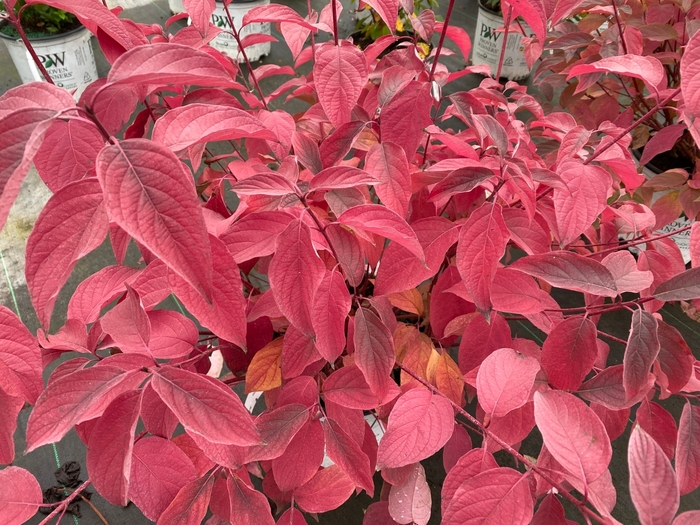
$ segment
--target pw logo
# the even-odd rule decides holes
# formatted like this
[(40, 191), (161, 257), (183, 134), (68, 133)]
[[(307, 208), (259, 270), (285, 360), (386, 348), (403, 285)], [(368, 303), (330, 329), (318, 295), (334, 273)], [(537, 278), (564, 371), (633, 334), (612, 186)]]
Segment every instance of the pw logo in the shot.
[(230, 29), (230, 25), (228, 20), (226, 16), (219, 15), (215, 14), (212, 14), (212, 22), (215, 26), (219, 28)]
[(503, 33), (494, 31), (494, 29), (482, 23), (481, 34), (482, 38), (493, 40), (496, 43), (502, 34)]
[(64, 52), (45, 55), (38, 55), (41, 61), (45, 68), (49, 68), (54, 67), (59, 65), (64, 67), (65, 57), (65, 50)]

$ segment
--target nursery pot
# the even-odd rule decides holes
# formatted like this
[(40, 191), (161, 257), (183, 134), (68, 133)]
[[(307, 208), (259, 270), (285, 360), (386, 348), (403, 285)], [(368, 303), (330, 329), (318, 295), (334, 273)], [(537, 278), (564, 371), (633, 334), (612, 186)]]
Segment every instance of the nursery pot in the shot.
[[(504, 20), (501, 13), (497, 13), (485, 7), (479, 3), (476, 31), (473, 44), (472, 65), (488, 65), (495, 76), (497, 71), (505, 34), (496, 30), (504, 25)], [(516, 81), (526, 79), (531, 71), (526, 62), (522, 42), (523, 35), (519, 32), (510, 31), (508, 35), (506, 49), (501, 73), (501, 77)], [(534, 34), (528, 25), (521, 20), (521, 25), (529, 37)]]
[[(244, 16), (251, 9), (269, 4), (271, 0), (233, 0), (228, 7), (235, 26), (241, 39), (250, 34), (258, 33), (270, 35), (270, 23), (251, 23), (241, 30), (240, 27)], [(238, 62), (244, 62), (243, 56), (239, 53), (236, 41), (230, 34), (222, 32), (210, 42), (210, 45)], [(251, 62), (256, 61), (270, 53), (272, 43), (266, 42), (246, 47), (246, 55)], [(211, 18), (213, 24), (225, 31), (231, 30), (223, 3), (217, 0), (215, 10)], [(181, 0), (169, 0), (171, 10), (175, 13), (184, 11)]]
[[(66, 33), (44, 37), (30, 38), (31, 45), (56, 85), (71, 91), (75, 90), (73, 97), (77, 100), (88, 84), (97, 79), (98, 75), (91, 42), (91, 34), (86, 28), (82, 26)], [(0, 32), (1, 37), (7, 48), (23, 83), (45, 80), (21, 39), (8, 36)]]

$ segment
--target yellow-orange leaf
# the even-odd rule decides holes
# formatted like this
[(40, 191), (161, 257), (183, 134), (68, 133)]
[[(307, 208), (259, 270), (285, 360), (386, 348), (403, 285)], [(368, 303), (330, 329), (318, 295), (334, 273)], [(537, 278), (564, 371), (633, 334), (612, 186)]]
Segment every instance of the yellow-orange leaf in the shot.
[(284, 337), (279, 337), (268, 344), (255, 354), (247, 370), (246, 377), (245, 393), (260, 391), (269, 391), (282, 385), (281, 360), (283, 343)]
[(393, 306), (401, 310), (421, 316), (423, 315), (424, 307), (423, 298), (417, 289), (411, 289), (401, 292), (393, 293), (388, 295), (388, 299)]
[(455, 361), (451, 358), (447, 352), (443, 352), (437, 364), (436, 373), (436, 387), (452, 401), (461, 406), (464, 384), (463, 377), (459, 368)]
[(433, 348), (431, 352), (430, 358), (427, 366), (426, 373), (426, 378), (428, 382), (436, 386), (436, 375), (437, 367), (441, 357), (439, 353)]
[[(403, 355), (402, 364), (415, 374), (427, 380), (427, 370), (431, 355), (434, 350), (432, 343), (429, 337), (422, 333), (416, 330), (417, 336), (413, 339), (412, 344), (407, 347)], [(401, 386), (408, 383), (414, 379), (403, 370), (401, 373)]]
[(402, 323), (398, 323), (393, 335), (396, 358), (396, 362), (403, 363), (405, 356), (409, 349), (417, 344), (417, 339), (420, 333), (418, 329), (414, 326)]

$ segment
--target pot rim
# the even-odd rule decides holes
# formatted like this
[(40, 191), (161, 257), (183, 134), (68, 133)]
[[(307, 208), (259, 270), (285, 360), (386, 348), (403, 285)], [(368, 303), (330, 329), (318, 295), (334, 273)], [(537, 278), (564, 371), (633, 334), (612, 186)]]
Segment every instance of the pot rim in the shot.
[[(48, 35), (39, 37), (28, 37), (29, 42), (39, 42), (56, 40), (83, 31), (88, 31), (84, 25), (80, 24), (80, 26), (66, 32), (52, 35)], [(22, 40), (18, 37), (12, 37), (1, 32), (0, 33), (0, 38), (4, 39), (4, 40), (16, 42)]]

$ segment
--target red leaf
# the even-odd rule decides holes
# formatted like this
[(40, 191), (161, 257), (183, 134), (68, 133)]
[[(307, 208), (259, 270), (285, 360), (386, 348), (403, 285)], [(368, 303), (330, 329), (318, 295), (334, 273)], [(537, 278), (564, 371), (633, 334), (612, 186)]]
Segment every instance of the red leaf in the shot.
[(311, 318), (314, 331), (316, 335), (316, 347), (323, 358), (332, 363), (339, 357), (346, 345), (345, 328), (345, 322), (351, 307), (351, 297), (342, 275), (338, 271), (327, 272), (316, 291), (311, 312)]
[(613, 441), (622, 435), (626, 429), (630, 414), (630, 409), (628, 408), (617, 410), (613, 410), (599, 404), (592, 402), (590, 405), (591, 408), (601, 420), (605, 427), (611, 441)]
[(130, 372), (111, 366), (98, 366), (86, 369), (81, 369), (50, 382), (37, 401), (27, 423), (27, 453), (42, 445), (59, 441), (74, 425), (100, 416), (111, 402), (121, 393), (134, 388), (143, 381), (143, 374), (135, 371)]
[(510, 348), (512, 342), (510, 329), (508, 324), (502, 316), (498, 315), (493, 316), (489, 324), (482, 315), (474, 314), (465, 326), (464, 333), (469, 335), (462, 338), (459, 349), (458, 362), (461, 371), (466, 374), (480, 365), (491, 353), (500, 348)]
[(193, 432), (215, 443), (228, 444), (243, 446), (260, 444), (260, 437), (251, 417), (238, 397), (227, 387), (217, 381), (209, 381), (206, 377), (184, 370), (166, 367), (161, 367), (153, 377), (151, 383), (154, 389), (165, 403), (174, 413), (188, 432)]
[(210, 19), (215, 10), (215, 2), (212, 0), (183, 0), (184, 7), (190, 18), (192, 25), (205, 37), (208, 31), (211, 22)]
[(55, 85), (44, 82), (30, 82), (7, 90), (0, 98), (0, 119), (11, 113), (23, 108), (40, 108), (51, 109), (56, 111), (75, 106), (75, 101), (68, 91)]
[(189, 319), (178, 312), (167, 310), (154, 310), (147, 313), (151, 326), (151, 335), (149, 345), (150, 353), (157, 359), (172, 359), (189, 355), (198, 341), (198, 331), (196, 325)]
[(545, 230), (537, 219), (533, 221), (529, 218), (527, 213), (524, 209), (516, 208), (507, 208), (503, 210), (504, 219), (510, 232), (511, 238), (523, 251), (530, 255), (547, 252), (551, 250), (551, 235)]
[(399, 0), (366, 0), (365, 3), (375, 10), (387, 25), (390, 31), (394, 31), (398, 15), (399, 4)]
[(536, 359), (532, 357), (527, 357), (509, 348), (501, 348), (488, 356), (482, 363), (477, 374), (476, 385), (479, 403), (490, 418), (498, 418), (503, 417), (509, 412), (522, 406), (527, 402), (540, 366)]
[(76, 120), (60, 121), (54, 123), (45, 134), (44, 141), (34, 157), (34, 163), (37, 170), (42, 179), (54, 194), (66, 185), (89, 176), (94, 167), (96, 157), (104, 145), (104, 139), (95, 125)]
[(197, 472), (191, 461), (185, 453), (172, 442), (158, 437), (149, 436), (141, 439), (134, 443), (128, 496), (147, 518), (153, 521), (157, 521), (162, 513), (170, 504), (182, 487), (198, 478)]
[(209, 238), (213, 262), (213, 278), (217, 285), (213, 290), (211, 305), (194, 288), (183, 279), (172, 272), (168, 272), (168, 279), (174, 293), (182, 302), (189, 312), (196, 316), (199, 322), (218, 336), (237, 345), (242, 348), (246, 348), (246, 320), (245, 316), (246, 302), (243, 296), (240, 272), (236, 264), (223, 243), (214, 237)]
[[(534, 409), (534, 403), (528, 402), (520, 408), (512, 410), (503, 417), (492, 419), (489, 423), (489, 429), (493, 435), (509, 445), (516, 446), (528, 436), (535, 426)], [(488, 451), (494, 453), (501, 450), (502, 446), (494, 439), (488, 438), (485, 442), (485, 446)]]
[(319, 470), (309, 482), (294, 491), (294, 497), (296, 502), (301, 509), (310, 513), (316, 513), (327, 512), (335, 509), (347, 501), (354, 491), (355, 487), (354, 482), (336, 465)]
[(673, 459), (677, 438), (677, 432), (676, 423), (672, 415), (659, 405), (644, 399), (641, 404), (636, 413), (637, 423), (645, 432), (655, 440), (664, 453), (668, 457), (669, 461)]
[(370, 504), (366, 510), (363, 518), (362, 525), (394, 525), (397, 523), (391, 516), (389, 512), (389, 505), (388, 501), (379, 501)]
[(391, 240), (404, 247), (419, 258), (421, 262), (425, 262), (425, 255), (416, 234), (404, 220), (394, 212), (381, 205), (373, 204), (366, 204), (350, 208), (341, 214), (337, 219), (341, 224), (376, 234)]
[(0, 389), (10, 396), (20, 397), (31, 404), (35, 404), (43, 388), (41, 356), (36, 340), (16, 315), (6, 307), (0, 305), (0, 371)]
[(447, 399), (422, 388), (413, 388), (399, 397), (390, 414), (386, 432), (380, 443), (378, 453), (378, 468), (388, 467), (393, 468), (405, 466), (427, 458), (442, 448), (451, 436), (454, 428), (454, 413), (451, 405)]
[(662, 63), (655, 56), (643, 56), (631, 54), (620, 55), (607, 57), (591, 63), (574, 66), (569, 72), (567, 80), (579, 75), (594, 73), (606, 73), (632, 77), (643, 81), (652, 88), (660, 87), (659, 85), (665, 78), (665, 72)]
[(529, 486), (528, 474), (523, 475), (517, 471), (509, 468), (495, 468), (480, 473), (464, 482), (456, 492), (454, 496), (442, 517), (442, 524), (447, 525), (473, 525), (491, 523), (507, 523), (511, 525), (528, 525), (533, 516), (533, 504)]
[(615, 280), (617, 289), (619, 293), (628, 292), (638, 293), (653, 285), (654, 277), (651, 271), (642, 271), (638, 269), (637, 263), (632, 254), (628, 251), (613, 252), (607, 256), (601, 261), (603, 265), (607, 267)]
[(646, 165), (657, 155), (671, 150), (675, 144), (687, 129), (685, 124), (673, 124), (662, 128), (655, 134), (651, 138), (645, 145), (642, 155), (639, 161), (640, 165)]
[(686, 45), (680, 65), (681, 82), (680, 84), (681, 92), (685, 104), (684, 117), (689, 130), (691, 134), (696, 141), (700, 141), (700, 123), (697, 119), (700, 114), (700, 77), (700, 36), (694, 35)]
[(535, 393), (535, 419), (546, 447), (560, 464), (578, 479), (588, 483), (595, 481), (606, 471), (612, 455), (610, 441), (602, 423), (593, 411), (581, 400), (566, 392), (549, 390)]
[(44, 135), (53, 123), (52, 117), (56, 114), (56, 110), (27, 107), (13, 112), (0, 119), (0, 227), (4, 226), (11, 207), (19, 194), (23, 182), (29, 169), (33, 157), (40, 146)]
[(376, 184), (379, 180), (376, 176), (360, 169), (348, 166), (334, 166), (321, 170), (310, 182), (309, 189), (314, 191), (350, 188), (359, 186)]
[(242, 22), (242, 27), (255, 22), (279, 22), (292, 23), (306, 28), (316, 33), (316, 27), (305, 20), (295, 11), (289, 7), (277, 4), (270, 4), (257, 7), (250, 9), (244, 16)]
[(323, 168), (318, 143), (306, 134), (294, 131), (292, 141), (292, 145), (295, 153), (301, 163), (315, 175), (319, 173)]
[(170, 439), (179, 422), (173, 413), (163, 402), (149, 383), (142, 389), (143, 393), (141, 403), (141, 410), (140, 415), (146, 430), (152, 435), (161, 437), (166, 439)]
[(479, 310), (488, 317), (492, 307), (490, 295), (490, 288), (495, 276), (498, 262), (505, 252), (505, 248), (509, 239), (509, 233), (503, 218), (501, 206), (497, 204), (485, 203), (472, 213), (462, 228), (457, 249), (457, 267), (469, 294)]
[[(454, 25), (448, 25), (446, 33), (446, 36), (453, 41), (460, 51), (465, 62), (468, 62), (470, 56), (471, 46), (471, 41), (467, 32), (461, 27)], [(444, 22), (436, 22), (434, 26), (435, 33), (441, 33), (444, 28)]]
[(433, 123), (430, 114), (431, 109), (434, 101), (430, 92), (431, 88), (430, 83), (413, 81), (407, 85), (405, 89), (392, 98), (388, 105), (382, 109), (380, 127), (382, 142), (392, 142), (402, 147), (408, 159), (412, 159), (424, 136), (424, 129)]
[(377, 96), (377, 101), (380, 106), (385, 106), (395, 95), (403, 90), (416, 76), (415, 71), (408, 70), (402, 66), (397, 65), (389, 67), (382, 72), (381, 82), (378, 89)]
[(284, 231), (293, 219), (292, 215), (280, 210), (275, 211), (266, 211), (250, 214), (233, 223), (220, 235), (220, 239), (225, 243), (238, 265), (253, 258), (271, 255), (275, 250), (275, 246), (278, 235)]
[(150, 322), (138, 295), (130, 286), (126, 285), (127, 292), (125, 300), (118, 304), (111, 310), (105, 314), (101, 320), (101, 328), (112, 337), (116, 345), (125, 353), (139, 353), (148, 355), (151, 330)]
[(365, 379), (361, 370), (356, 365), (350, 365), (339, 369), (333, 372), (323, 383), (323, 391), (325, 398), (344, 407), (363, 410), (370, 410), (379, 406), (381, 400), (375, 395)]
[(235, 88), (239, 85), (234, 81), (224, 67), (211, 55), (203, 51), (196, 50), (189, 46), (170, 43), (155, 44), (138, 46), (121, 55), (112, 65), (107, 80), (108, 84), (160, 85), (179, 84), (185, 84), (212, 87), (228, 87)]
[(80, 22), (84, 25), (94, 34), (98, 34), (98, 28), (102, 30), (121, 46), (125, 49), (132, 47), (130, 35), (123, 24), (114, 13), (109, 10), (104, 4), (90, 0), (28, 0), (26, 4), (34, 4), (38, 3), (43, 4), (70, 12), (77, 16)]
[(684, 495), (689, 493), (696, 489), (700, 484), (700, 407), (692, 405), (688, 402), (684, 407), (679, 421), (678, 436), (675, 465), (676, 469), (680, 494)]
[(392, 486), (389, 493), (389, 512), (392, 517), (397, 523), (406, 524), (427, 525), (431, 515), (432, 500), (430, 488), (427, 482), (424, 468), (420, 463), (416, 463), (413, 467), (406, 481), (400, 486)]
[(458, 461), (463, 456), (472, 449), (472, 441), (470, 436), (466, 429), (460, 425), (456, 425), (452, 436), (443, 449), (443, 464), (446, 474), (448, 474)]
[(343, 160), (352, 147), (359, 134), (365, 127), (367, 123), (360, 121), (351, 121), (340, 125), (334, 130), (332, 134), (323, 141), (320, 146), (319, 152), (323, 168), (327, 168), (335, 165)]
[(623, 362), (624, 369), (623, 384), (628, 398), (636, 397), (647, 384), (647, 377), (660, 350), (660, 345), (658, 335), (658, 322), (653, 315), (641, 309), (636, 309), (632, 315), (632, 322)]
[(93, 323), (97, 320), (103, 307), (126, 291), (125, 283), (131, 284), (141, 272), (137, 269), (125, 266), (107, 266), (89, 277), (79, 284), (70, 300), (68, 305), (67, 318), (81, 320), (86, 324)]
[(160, 516), (156, 525), (197, 525), (201, 523), (207, 512), (212, 493), (215, 477), (213, 472), (199, 479), (190, 482), (183, 486), (169, 505)]
[(284, 492), (298, 488), (307, 483), (317, 472), (324, 458), (324, 446), (325, 440), (322, 425), (319, 420), (309, 420), (293, 438), (282, 455), (272, 460), (272, 467), (277, 485)]
[(521, 16), (532, 29), (539, 42), (540, 46), (544, 45), (546, 33), (547, 34), (548, 6), (552, 4), (547, 3), (543, 0), (532, 1), (518, 0), (508, 0), (507, 4), (513, 7), (515, 14)]
[(211, 276), (211, 253), (203, 218), (190, 173), (172, 152), (154, 142), (144, 139), (133, 139), (105, 147), (100, 153), (97, 160), (97, 174), (105, 196), (105, 205), (111, 220), (115, 222), (137, 241), (144, 245), (179, 275), (191, 284), (210, 302), (212, 293)]
[(0, 425), (0, 464), (5, 465), (11, 464), (15, 458), (15, 452), (14, 435), (17, 428), (17, 418), (24, 405), (24, 399), (8, 395), (0, 388), (0, 421), (3, 421)]
[(565, 186), (564, 188), (555, 188), (553, 198), (559, 238), (562, 247), (567, 245), (579, 237), (598, 217), (605, 207), (609, 189), (611, 185), (611, 177), (607, 172), (598, 166), (584, 165), (581, 161), (574, 159), (566, 159), (561, 162), (557, 171)]
[(697, 523), (700, 518), (700, 510), (696, 510), (694, 511), (689, 511), (684, 513), (677, 516), (672, 525), (693, 525)]
[(531, 276), (543, 279), (553, 286), (576, 291), (585, 292), (606, 297), (614, 297), (618, 294), (614, 279), (609, 270), (599, 263), (590, 259), (571, 252), (562, 251), (524, 257), (511, 264), (509, 268), (518, 270)]
[(385, 295), (415, 288), (423, 282), (436, 274), (444, 260), (446, 252), (458, 240), (459, 228), (443, 217), (428, 217), (414, 221), (411, 225), (425, 251), (426, 261), (425, 265), (413, 254), (407, 249), (396, 243), (389, 244), (384, 251), (378, 272), (374, 291), (375, 295)]
[(301, 220), (297, 219), (291, 222), (282, 234), (277, 239), (276, 251), (270, 263), (268, 274), (271, 289), (280, 310), (295, 327), (308, 336), (313, 336), (314, 332), (312, 324), (311, 313), (314, 295), (325, 275), (325, 266), (316, 253), (312, 244), (310, 228)]
[(412, 193), (411, 186), (411, 178), (408, 161), (405, 153), (399, 145), (389, 142), (384, 142), (373, 145), (369, 150), (365, 158), (365, 169), (380, 181), (380, 184), (375, 184), (375, 192), (383, 204), (403, 218), (408, 216), (409, 201)]
[(277, 525), (308, 525), (301, 511), (293, 507), (291, 507), (281, 515), (277, 522)]
[(543, 344), (541, 360), (542, 367), (547, 373), (548, 381), (555, 389), (576, 391), (593, 367), (598, 357), (597, 344), (597, 330), (595, 324), (589, 319), (585, 317), (570, 317), (555, 326)]
[(631, 399), (628, 399), (623, 385), (623, 365), (615, 365), (607, 368), (582, 384), (578, 391), (581, 396), (590, 401), (598, 403), (612, 410), (617, 410), (630, 407), (639, 402), (653, 386), (655, 377), (652, 373), (648, 374), (645, 386), (640, 390), (640, 394)]
[(0, 485), (2, 489), (0, 493), (0, 512), (6, 525), (20, 525), (26, 522), (33, 516), (43, 501), (42, 491), (35, 477), (28, 471), (20, 467), (10, 466), (0, 471)]
[(478, 166), (473, 167), (459, 168), (449, 173), (449, 175), (437, 183), (430, 192), (429, 199), (435, 201), (439, 201), (447, 197), (458, 194), (470, 192), (483, 183), (496, 176), (493, 171), (487, 168)]
[(342, 428), (338, 423), (330, 417), (323, 422), (323, 426), (326, 446), (326, 453), (331, 460), (344, 471), (357, 487), (366, 491), (368, 495), (373, 496), (374, 492), (374, 486), (370, 464), (370, 460), (360, 447)]
[(540, 505), (530, 525), (567, 525), (567, 521), (565, 517), (565, 510), (555, 494), (549, 493), (540, 504)]
[(281, 364), (281, 374), (285, 379), (299, 377), (308, 366), (322, 358), (318, 351), (313, 339), (299, 331), (294, 325), (290, 325), (286, 331), (282, 345)]
[(538, 313), (547, 308), (558, 308), (557, 304), (550, 295), (543, 291), (532, 278), (507, 268), (498, 268), (491, 289), (491, 298), (494, 310), (525, 315)]
[(90, 433), (86, 463), (89, 476), (96, 490), (108, 501), (114, 505), (126, 506), (128, 502), (127, 494), (129, 489), (131, 472), (132, 454), (134, 443), (134, 433), (140, 412), (141, 396), (141, 391), (130, 391), (122, 394), (113, 400), (99, 419)]
[(246, 462), (270, 460), (282, 456), (289, 444), (307, 421), (309, 417), (309, 411), (306, 406), (299, 404), (289, 404), (263, 413), (256, 419), (255, 424), (263, 440), (264, 444), (249, 447), (246, 454)]
[(274, 525), (275, 522), (272, 516), (269, 502), (263, 493), (256, 490), (234, 475), (230, 475), (227, 481), (227, 485), (230, 504), (230, 516), (235, 518), (236, 525)]
[(658, 326), (658, 334), (660, 346), (660, 350), (657, 358), (661, 372), (665, 375), (667, 382), (666, 388), (673, 393), (677, 393), (687, 384), (693, 373), (693, 368), (695, 359), (688, 345), (679, 331), (675, 328), (662, 321), (657, 320)]
[(356, 312), (354, 318), (354, 335), (353, 340), (355, 352), (355, 363), (362, 372), (368, 384), (376, 396), (381, 399), (388, 393), (393, 380), (390, 376), (395, 362), (395, 352), (392, 334), (379, 317), (370, 310), (365, 308), (359, 308)]
[(242, 180), (232, 185), (232, 190), (240, 196), (249, 195), (253, 195), (282, 196), (290, 194), (294, 194), (297, 192), (295, 184), (283, 176), (272, 172), (267, 173), (261, 173)]
[(168, 111), (160, 118), (156, 122), (153, 128), (152, 139), (177, 152), (196, 144), (225, 140), (236, 140), (244, 138), (256, 138), (277, 141), (276, 135), (264, 126), (259, 119), (239, 109), (229, 106), (206, 104), (189, 104)]
[(664, 301), (689, 300), (700, 298), (700, 267), (695, 267), (674, 276), (658, 285), (654, 291), (653, 296), (658, 299)]
[(443, 516), (444, 516), (456, 493), (462, 485), (480, 473), (489, 470), (498, 468), (498, 465), (492, 455), (483, 448), (477, 448), (471, 450), (461, 457), (447, 475), (444, 480), (441, 495), (441, 507)]
[(667, 457), (659, 445), (641, 427), (637, 427), (632, 431), (628, 451), (628, 457), (630, 476), (630, 496), (639, 516), (642, 525), (651, 525), (659, 523), (670, 523), (675, 515), (679, 505), (680, 496), (675, 474)]
[(365, 273), (365, 255), (361, 245), (355, 235), (338, 224), (329, 224), (326, 228), (326, 234), (337, 256), (344, 275), (350, 285), (356, 287), (360, 285)]
[(320, 104), (331, 122), (336, 127), (351, 120), (351, 112), (358, 100), (362, 89), (367, 82), (368, 78), (367, 62), (363, 53), (352, 45), (337, 45), (329, 42), (316, 46), (313, 72), (314, 82)]

